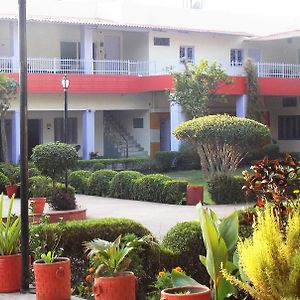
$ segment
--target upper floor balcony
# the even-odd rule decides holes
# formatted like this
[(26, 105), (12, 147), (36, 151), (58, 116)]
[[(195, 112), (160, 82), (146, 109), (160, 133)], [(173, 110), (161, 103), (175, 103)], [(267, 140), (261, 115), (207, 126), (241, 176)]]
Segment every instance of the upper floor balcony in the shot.
[[(142, 76), (165, 75), (169, 74), (173, 72), (184, 71), (184, 65), (180, 61), (176, 62), (166, 61), (157, 62), (153, 61), (114, 60), (93, 60), (89, 62), (81, 59), (42, 58), (40, 57), (32, 57), (27, 59), (27, 69), (28, 73), (39, 73), (58, 74), (62, 73), (71, 74), (86, 74), (109, 75), (127, 75)], [(258, 62), (256, 64), (258, 77), (296, 78), (300, 78), (300, 65), (296, 64), (272, 63), (266, 63)], [(18, 60), (12, 57), (2, 57), (0, 59), (0, 71), (7, 73), (14, 73), (18, 72)], [(231, 76), (243, 76), (244, 74), (242, 65), (237, 68), (232, 67), (226, 72)]]

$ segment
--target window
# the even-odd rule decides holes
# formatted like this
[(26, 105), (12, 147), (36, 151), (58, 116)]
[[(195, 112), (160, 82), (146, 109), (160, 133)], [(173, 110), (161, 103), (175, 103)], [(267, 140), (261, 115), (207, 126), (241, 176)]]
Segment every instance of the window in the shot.
[(296, 107), (297, 105), (297, 98), (295, 97), (286, 97), (282, 99), (282, 106), (285, 107)]
[(286, 115), (284, 116), (278, 116), (278, 139), (281, 140), (299, 140), (300, 138), (300, 115)]
[(154, 45), (157, 46), (170, 46), (170, 38), (154, 37)]
[(133, 128), (143, 128), (143, 118), (134, 118), (133, 121)]
[(60, 43), (61, 57), (62, 61), (61, 62), (61, 69), (65, 72), (67, 73), (72, 70), (76, 70), (79, 69), (80, 65), (79, 61), (80, 55), (80, 43), (78, 42), (62, 42)]
[[(68, 143), (72, 144), (76, 144), (78, 143), (77, 124), (77, 118), (68, 118)], [(64, 119), (62, 118), (55, 118), (54, 121), (54, 137), (55, 141), (64, 141)]]
[(180, 46), (180, 62), (182, 63), (187, 62), (194, 63), (194, 47), (190, 46)]
[(231, 49), (230, 52), (230, 60), (231, 66), (242, 66), (243, 62), (243, 54), (242, 49)]

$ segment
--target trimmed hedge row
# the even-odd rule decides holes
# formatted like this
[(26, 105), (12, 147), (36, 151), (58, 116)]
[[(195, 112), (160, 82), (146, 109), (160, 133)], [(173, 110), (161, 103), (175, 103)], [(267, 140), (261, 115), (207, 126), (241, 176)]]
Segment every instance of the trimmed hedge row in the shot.
[(187, 181), (174, 180), (168, 176), (160, 174), (145, 175), (139, 172), (133, 171), (124, 171), (118, 172), (106, 169), (104, 170), (100, 170), (92, 173), (88, 171), (75, 171), (70, 174), (70, 184), (75, 188), (77, 193), (82, 193), (101, 196), (110, 196), (115, 198), (164, 203), (173, 204), (181, 204), (186, 192), (186, 187), (188, 183)]

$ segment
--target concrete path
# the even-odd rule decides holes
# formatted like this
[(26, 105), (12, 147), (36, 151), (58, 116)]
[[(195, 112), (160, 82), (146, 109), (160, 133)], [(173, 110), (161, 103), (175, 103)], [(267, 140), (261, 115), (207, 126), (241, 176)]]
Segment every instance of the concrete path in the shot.
[[(147, 228), (160, 240), (172, 226), (179, 222), (197, 220), (197, 215), (195, 206), (188, 206), (176, 205), (162, 204), (147, 202), (128, 200), (110, 198), (82, 195), (76, 195), (76, 197), (78, 204), (81, 208), (87, 208), (87, 218), (121, 217), (132, 219), (141, 223)], [(223, 217), (230, 214), (232, 212), (246, 206), (239, 204), (237, 205), (216, 205), (206, 206), (212, 208), (219, 217)], [(20, 210), (20, 200), (16, 198), (13, 208), (14, 213), (19, 214)], [(4, 205), (4, 215), (6, 215), (9, 199), (6, 197)], [(48, 205), (45, 210), (49, 210)]]

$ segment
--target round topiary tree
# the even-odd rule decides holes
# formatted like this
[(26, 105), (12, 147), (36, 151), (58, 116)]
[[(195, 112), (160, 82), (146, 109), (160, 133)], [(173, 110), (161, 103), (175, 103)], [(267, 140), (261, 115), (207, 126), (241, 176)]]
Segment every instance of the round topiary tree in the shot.
[(77, 163), (78, 155), (76, 149), (71, 145), (63, 143), (57, 142), (53, 142), (51, 143), (43, 144), (35, 146), (31, 158), (35, 165), (41, 173), (42, 175), (51, 177), (53, 183), (53, 187), (55, 187), (55, 183), (64, 175), (65, 175), (68, 169), (73, 167)]
[(271, 141), (271, 134), (269, 128), (265, 125), (253, 120), (245, 118), (240, 118), (223, 114), (225, 115), (211, 115), (198, 118), (182, 123), (175, 129), (174, 134), (176, 138), (193, 143), (196, 147), (200, 158), (202, 170), (205, 177), (209, 177), (217, 172), (234, 172), (242, 159), (246, 156), (249, 151), (258, 150)]

